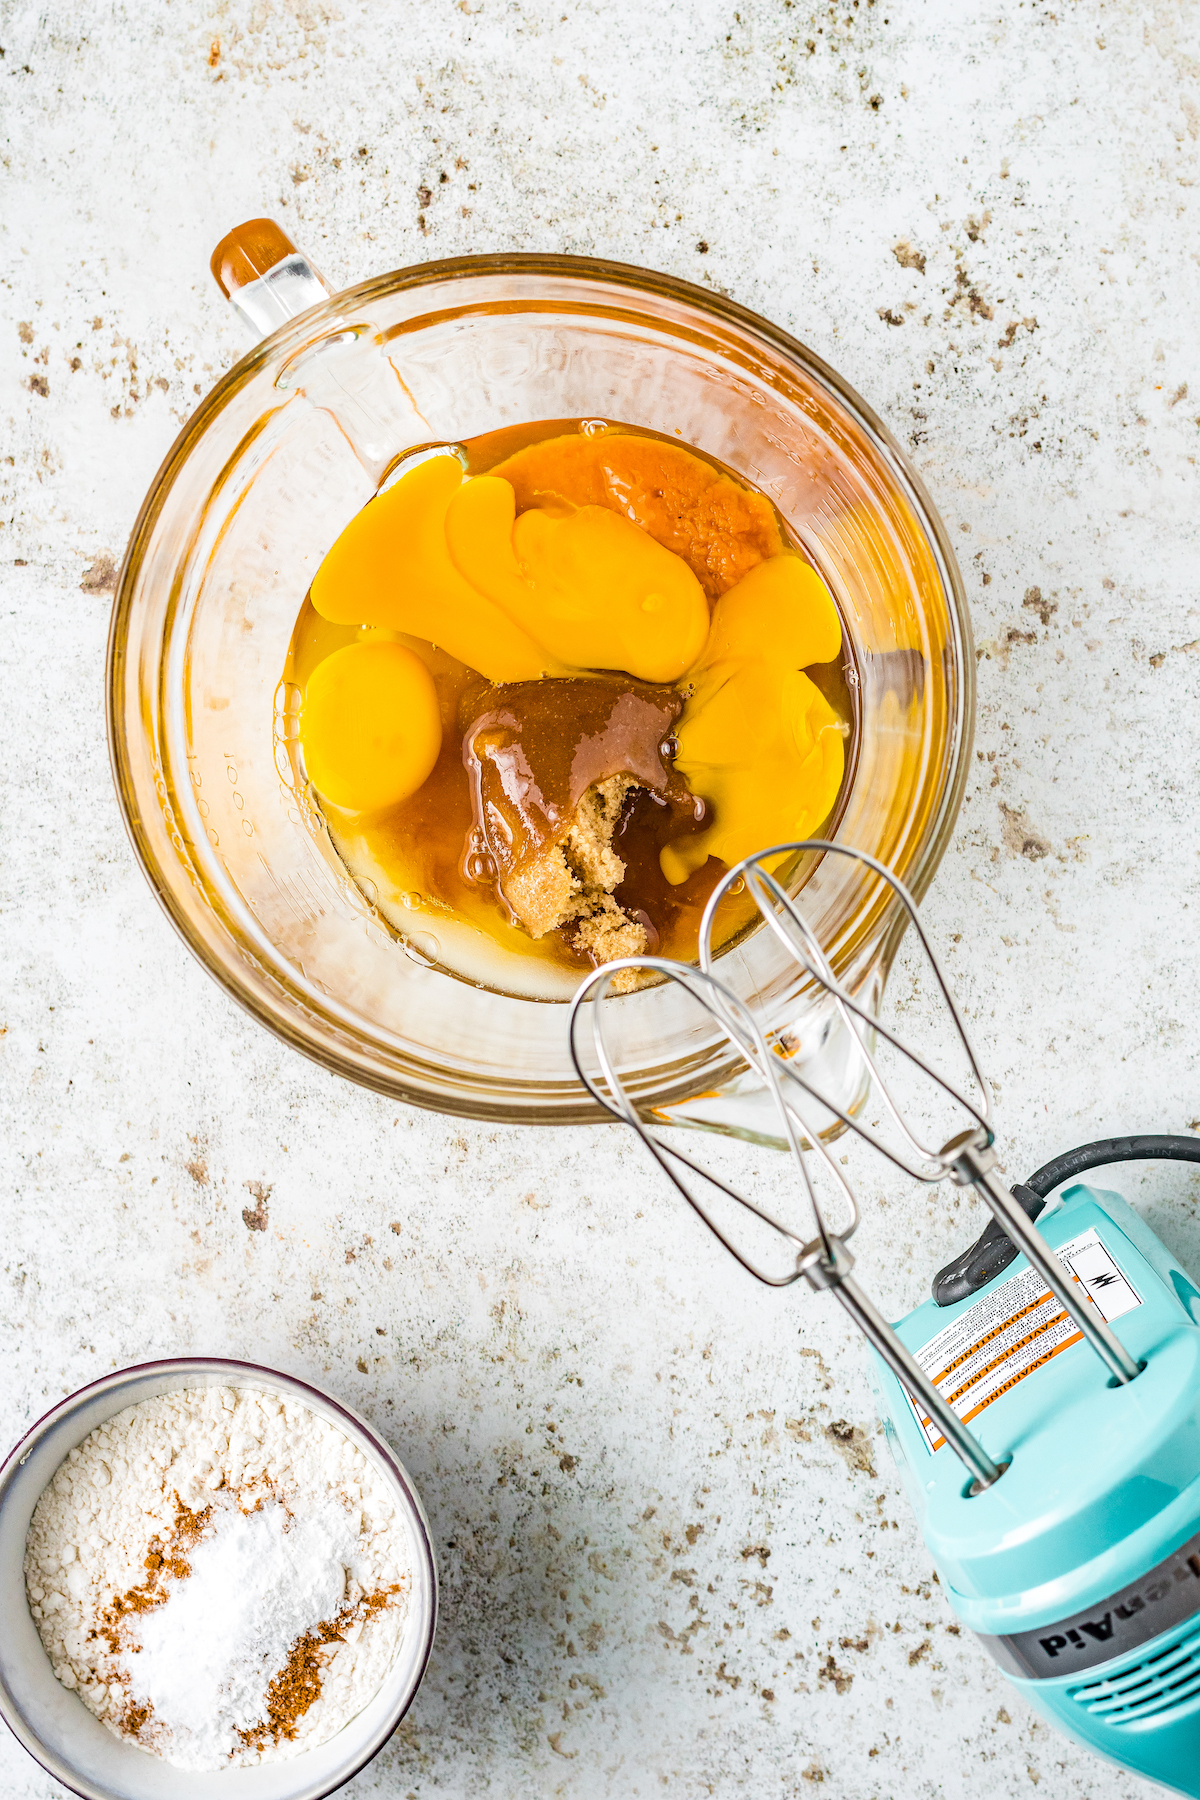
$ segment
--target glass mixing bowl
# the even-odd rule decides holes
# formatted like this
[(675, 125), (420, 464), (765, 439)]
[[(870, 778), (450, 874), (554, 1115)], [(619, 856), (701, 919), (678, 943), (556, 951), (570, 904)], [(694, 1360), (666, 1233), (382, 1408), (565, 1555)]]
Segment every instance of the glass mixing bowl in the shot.
[[(509, 1122), (578, 1122), (599, 1117), (569, 1064), (565, 1003), (524, 999), (472, 985), (439, 966), (436, 933), (397, 933), (341, 866), (289, 751), (299, 697), (281, 682), (290, 635), (312, 575), (339, 532), (406, 452), (542, 418), (609, 418), (669, 435), (718, 459), (770, 497), (835, 594), (853, 647), (860, 721), (835, 835), (885, 861), (920, 897), (935, 871), (960, 805), (972, 737), (974, 655), (961, 581), (944, 528), (914, 471), (873, 413), (834, 371), (793, 338), (723, 297), (658, 274), (581, 258), (497, 255), (438, 262), (387, 274), (332, 296), (292, 246), (272, 267), (232, 273), (229, 255), (213, 264), (244, 317), (270, 334), (219, 382), (178, 437), (142, 506), (121, 572), (109, 638), (109, 734), (119, 800), (142, 868), (183, 939), (227, 991), (288, 1043), (346, 1077), (426, 1108)], [(616, 1056), (634, 1094), (672, 1120), (774, 1139), (759, 1092), (726, 1041), (673, 983), (620, 998)], [(862, 1098), (859, 1064), (836, 1017), (762, 929), (724, 953), (720, 973), (851, 1106)], [(877, 1004), (903, 925), (885, 890), (850, 859), (829, 857), (802, 871), (805, 910), (842, 980)]]

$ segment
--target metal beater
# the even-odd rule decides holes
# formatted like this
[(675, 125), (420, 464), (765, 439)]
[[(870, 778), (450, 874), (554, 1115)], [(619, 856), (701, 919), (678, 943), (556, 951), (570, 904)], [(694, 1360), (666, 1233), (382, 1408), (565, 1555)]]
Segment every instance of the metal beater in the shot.
[[(1200, 1287), (1121, 1195), (1079, 1182), (1082, 1171), (1148, 1156), (1200, 1162), (1195, 1135), (1104, 1139), (1055, 1158), (1013, 1194), (996, 1173), (988, 1089), (962, 1018), (904, 885), (873, 857), (838, 843), (811, 841), (773, 846), (732, 869), (711, 897), (702, 925), (699, 968), (648, 956), (608, 965), (587, 979), (576, 998), (570, 1020), (572, 1055), (592, 1096), (637, 1131), (673, 1183), (743, 1266), (773, 1287), (799, 1279), (833, 1293), (873, 1346), (876, 1396), (887, 1439), (951, 1607), (1024, 1698), (1075, 1741), (1194, 1800), (1200, 1800)], [(671, 1143), (636, 1109), (620, 1080), (604, 1031), (622, 1000), (602, 1001), (612, 975), (620, 967), (644, 969), (679, 983), (705, 1008), (770, 1093), (815, 1222), (815, 1236), (805, 1240)], [(801, 850), (855, 858), (893, 892), (926, 956), (977, 1094), (965, 1091), (878, 1019), (840, 983), (798, 905), (769, 865)], [(932, 1296), (893, 1324), (885, 1322), (854, 1280), (846, 1241), (859, 1221), (853, 1191), (816, 1125), (833, 1118), (919, 1183), (954, 1182), (977, 1189), (995, 1217), (981, 1240), (934, 1277)], [(831, 1001), (873, 1085), (883, 1132), (812, 1082), (792, 1033), (772, 1029), (714, 973), (713, 928), (717, 906), (743, 879), (765, 927)], [(965, 1115), (967, 1126), (936, 1149), (911, 1129), (880, 1067), (876, 1044)], [(694, 1191), (701, 1177), (773, 1231), (789, 1257), (782, 1274), (760, 1268), (728, 1235)], [(838, 1232), (825, 1216), (808, 1161), (837, 1183), (847, 1218)], [(1030, 1217), (1064, 1180), (1071, 1182), (1034, 1228)], [(584, 1066), (587, 1027), (598, 1075)], [(966, 1484), (947, 1443), (971, 1472)]]
[[(800, 1278), (836, 1297), (917, 1405), (936, 1425), (973, 1476), (970, 1495), (978, 1495), (998, 1481), (1009, 1464), (992, 1459), (856, 1282), (848, 1242), (860, 1219), (852, 1187), (826, 1141), (809, 1123), (814, 1102), (909, 1177), (929, 1185), (948, 1179), (978, 1191), (1007, 1235), (1041, 1276), (1118, 1385), (1134, 1381), (1141, 1368), (1106, 1322), (1086, 1291), (1049, 1246), (995, 1170), (990, 1092), (953, 996), (907, 889), (883, 864), (865, 852), (831, 841), (811, 839), (770, 846), (732, 868), (713, 892), (701, 922), (699, 967), (652, 956), (630, 957), (607, 964), (585, 980), (574, 998), (569, 1023), (571, 1054), (581, 1080), (601, 1106), (635, 1129), (669, 1179), (738, 1262), (766, 1286), (785, 1287)], [(605, 1034), (606, 997), (612, 977), (621, 969), (643, 970), (678, 983), (709, 1013), (769, 1090), (816, 1226), (808, 1242), (661, 1135), (632, 1103), (615, 1068)], [(901, 903), (931, 968), (978, 1092), (973, 1100), (843, 988), (796, 902), (767, 865), (806, 851), (849, 857), (868, 867)], [(832, 1001), (851, 1033), (898, 1141), (890, 1141), (817, 1087), (739, 997), (714, 974), (713, 927), (719, 903), (743, 881), (766, 927)], [(876, 1035), (967, 1113), (970, 1124), (938, 1149), (926, 1144), (910, 1129), (879, 1067), (872, 1036)], [(782, 1274), (763, 1269), (732, 1240), (689, 1184), (689, 1175), (707, 1182), (779, 1235), (794, 1259)], [(849, 1217), (837, 1232), (826, 1217), (807, 1159), (806, 1148), (816, 1153), (841, 1193)], [(585, 1067), (580, 1036), (589, 1029), (600, 1080)]]

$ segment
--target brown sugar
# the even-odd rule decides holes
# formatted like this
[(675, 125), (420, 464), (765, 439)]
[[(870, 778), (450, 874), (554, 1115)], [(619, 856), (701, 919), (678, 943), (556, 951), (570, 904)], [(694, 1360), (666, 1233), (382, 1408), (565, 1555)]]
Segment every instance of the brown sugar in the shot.
[[(505, 896), (520, 921), (534, 938), (579, 922), (570, 935), (575, 946), (598, 963), (619, 957), (643, 954), (647, 947), (646, 927), (623, 910), (611, 896), (626, 875), (625, 865), (612, 846), (628, 793), (639, 784), (627, 775), (616, 775), (590, 788), (580, 800), (566, 836), (513, 874), (505, 885)], [(637, 983), (635, 971), (619, 971), (612, 982), (612, 992), (627, 992)]]
[[(696, 800), (670, 766), (666, 752), (682, 703), (677, 691), (618, 678), (510, 684), (481, 690), (466, 703), (463, 756), (472, 780), (474, 820), (466, 863), (474, 879), (492, 883), (513, 917), (535, 940), (559, 930), (576, 951), (595, 962), (646, 951), (647, 928), (612, 898), (628, 871), (613, 843), (635, 789), (655, 795), (664, 807), (689, 821), (696, 819)], [(637, 982), (633, 971), (622, 971), (614, 980), (614, 992), (626, 991)]]
[[(574, 941), (577, 947), (589, 954), (597, 965), (621, 958), (645, 954), (647, 947), (647, 932), (642, 922), (633, 919), (609, 896), (605, 896), (598, 908), (582, 921), (575, 933)], [(609, 991), (618, 994), (630, 991), (638, 984), (638, 971), (621, 969), (612, 978)]]
[(565, 843), (566, 855), (584, 885), (585, 891), (600, 889), (611, 894), (625, 874), (625, 866), (613, 848), (613, 836), (619, 822), (627, 795), (638, 783), (631, 775), (615, 775), (587, 790), (577, 806)]
[(524, 867), (510, 875), (504, 885), (504, 895), (515, 917), (536, 941), (577, 915), (581, 885), (568, 863), (563, 846), (552, 845)]
[(675, 688), (637, 682), (627, 677), (555, 679), (480, 687), (465, 696), (460, 711), (464, 762), (471, 780), (477, 854), (491, 858), (493, 867), (475, 872), (498, 882), (506, 895), (509, 876), (568, 835), (586, 792), (616, 775), (627, 775), (693, 814), (696, 801), (664, 753), (682, 709), (682, 698)]
[(626, 796), (636, 784), (630, 776), (615, 775), (589, 789), (580, 800), (565, 836), (515, 871), (504, 884), (504, 895), (520, 921), (535, 939), (597, 909), (624, 878), (625, 866), (613, 848), (613, 835), (619, 823)]

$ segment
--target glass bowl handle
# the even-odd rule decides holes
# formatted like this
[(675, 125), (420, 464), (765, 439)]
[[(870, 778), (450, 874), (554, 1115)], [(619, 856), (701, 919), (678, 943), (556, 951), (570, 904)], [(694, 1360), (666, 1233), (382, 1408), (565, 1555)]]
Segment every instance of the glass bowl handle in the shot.
[[(400, 459), (415, 446), (437, 447), (436, 438), (390, 358), (387, 343), (377, 327), (366, 319), (329, 330), (326, 323), (288, 358), (274, 384), (283, 393), (299, 393), (334, 420), (376, 488)], [(236, 227), (219, 242), (210, 259), (211, 272), (226, 298), (259, 343), (290, 321), (329, 300), (334, 293), (318, 270), (275, 221), (257, 217)]]
[(234, 227), (217, 245), (210, 260), (210, 269), (221, 291), (258, 342), (268, 336), (282, 324), (329, 298), (332, 292), (322, 275), (275, 221), (257, 217)]

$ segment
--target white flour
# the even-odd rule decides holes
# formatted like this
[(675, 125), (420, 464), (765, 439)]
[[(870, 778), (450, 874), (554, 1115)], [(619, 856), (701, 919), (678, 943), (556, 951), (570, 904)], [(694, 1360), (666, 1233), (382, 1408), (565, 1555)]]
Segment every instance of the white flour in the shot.
[(35, 1507), (26, 1543), (25, 1574), (30, 1609), (57, 1676), (110, 1728), (181, 1767), (204, 1770), (290, 1757), (327, 1740), (372, 1699), (393, 1661), (402, 1632), (409, 1587), (406, 1535), (382, 1480), (351, 1442), (300, 1404), (255, 1391), (222, 1388), (181, 1391), (128, 1409), (91, 1434), (61, 1465)]

